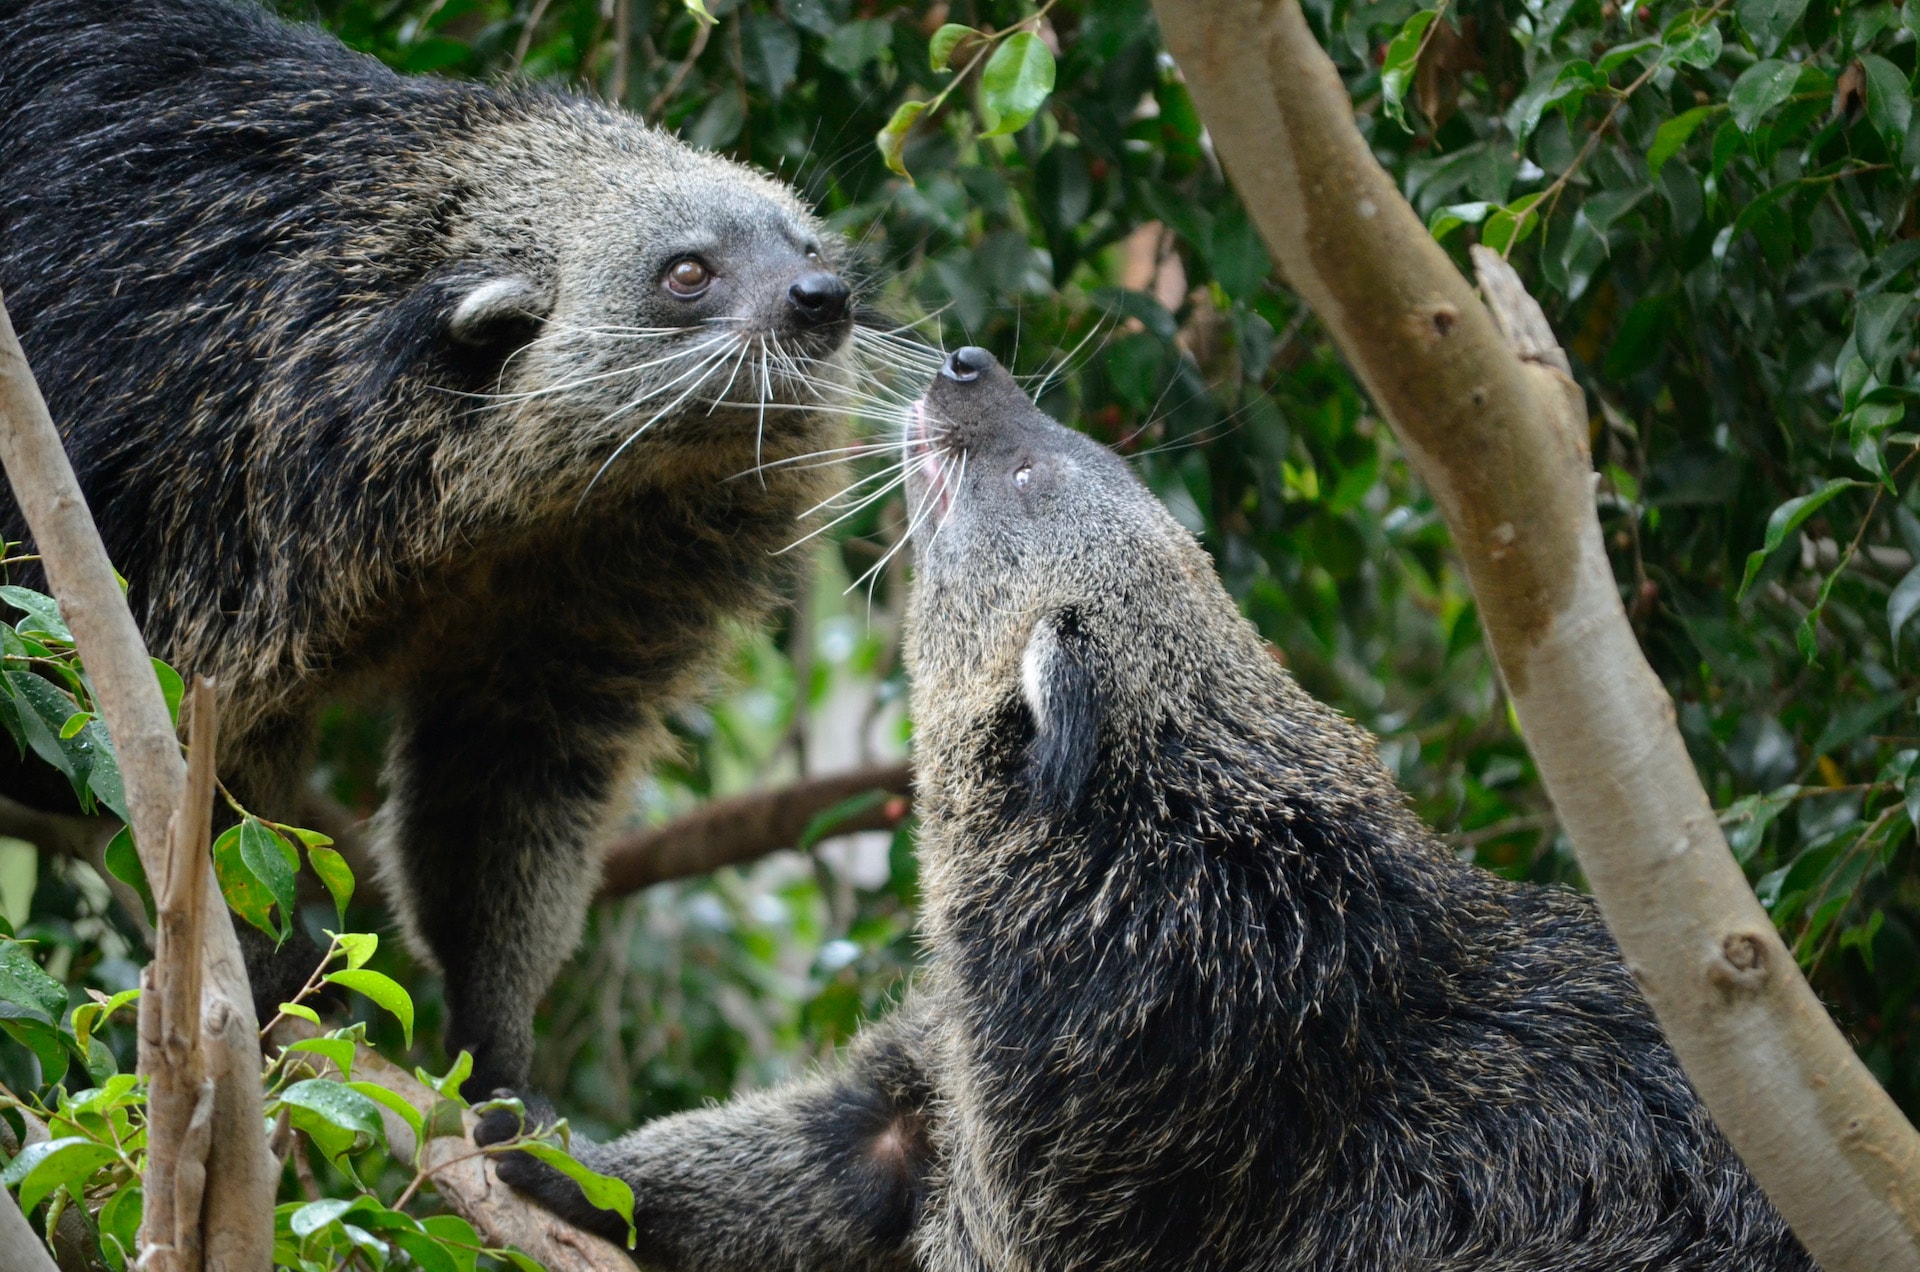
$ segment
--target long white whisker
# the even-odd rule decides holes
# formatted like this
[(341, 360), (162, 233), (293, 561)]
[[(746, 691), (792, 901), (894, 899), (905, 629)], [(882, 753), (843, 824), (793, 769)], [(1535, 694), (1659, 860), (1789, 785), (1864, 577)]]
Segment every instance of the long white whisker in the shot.
[(904, 484), (907, 474), (904, 468), (889, 481), (843, 513), (806, 534), (778, 551), (773, 555), (781, 555), (793, 550), (858, 514), (887, 496), (896, 488)]
[[(726, 355), (724, 348), (702, 361), (699, 366), (677, 378), (661, 389), (661, 394), (689, 375), (699, 373), (678, 396), (651, 416), (648, 420), (628, 435), (600, 467), (589, 482), (576, 505), (576, 510), (585, 500), (598, 481), (629, 446), (651, 427), (678, 407), (703, 381), (710, 368)], [(641, 401), (637, 400), (602, 420), (602, 425)]]

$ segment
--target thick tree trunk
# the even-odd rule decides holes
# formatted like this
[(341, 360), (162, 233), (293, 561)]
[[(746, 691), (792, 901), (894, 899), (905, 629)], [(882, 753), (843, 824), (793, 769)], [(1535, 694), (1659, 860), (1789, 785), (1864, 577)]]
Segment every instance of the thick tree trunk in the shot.
[(1672, 702), (1644, 660), (1622, 608), (1595, 514), (1585, 404), (1536, 313), (1497, 257), (1482, 268), (1513, 345), (1368, 151), (1337, 73), (1293, 0), (1155, 0), (1162, 29), (1223, 161), (1289, 282), (1319, 315), (1394, 428), (1448, 521), (1528, 745), (1610, 926), (1686, 1070), (1721, 1128), (1809, 1250), (1831, 1272), (1920, 1270), (1920, 1140), (1824, 1012), (1733, 861), (1675, 726)]

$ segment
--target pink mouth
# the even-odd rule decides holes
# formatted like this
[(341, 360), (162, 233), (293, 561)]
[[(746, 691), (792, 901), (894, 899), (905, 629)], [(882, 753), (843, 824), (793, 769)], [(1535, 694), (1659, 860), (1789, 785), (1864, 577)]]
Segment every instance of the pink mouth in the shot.
[(930, 437), (927, 425), (925, 398), (911, 404), (904, 440), (905, 459), (908, 464), (917, 467), (918, 478), (925, 486), (930, 507), (921, 510), (930, 513), (936, 525), (944, 519), (952, 506), (953, 492), (940, 451)]

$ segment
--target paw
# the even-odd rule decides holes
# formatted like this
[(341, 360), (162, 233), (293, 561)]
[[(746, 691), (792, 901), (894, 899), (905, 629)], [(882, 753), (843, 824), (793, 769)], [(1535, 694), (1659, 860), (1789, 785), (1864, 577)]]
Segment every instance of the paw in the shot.
[[(576, 1228), (598, 1235), (624, 1248), (628, 1233), (626, 1222), (614, 1213), (589, 1204), (577, 1183), (555, 1168), (522, 1151), (494, 1154), (492, 1161), (497, 1177), (521, 1194)], [(474, 1143), (482, 1147), (506, 1142), (523, 1133), (523, 1128), (533, 1135), (558, 1121), (550, 1104), (541, 1097), (500, 1088), (492, 1093), (495, 1100), (519, 1098), (526, 1110), (525, 1122), (510, 1108), (496, 1108), (483, 1113), (473, 1132)]]
[(524, 1109), (524, 1119), (510, 1107), (498, 1107), (482, 1112), (473, 1133), (474, 1144), (483, 1147), (503, 1142), (521, 1134), (538, 1135), (542, 1129), (554, 1126), (559, 1119), (550, 1102), (536, 1093), (518, 1091), (504, 1087), (494, 1089), (478, 1103), (518, 1099)]

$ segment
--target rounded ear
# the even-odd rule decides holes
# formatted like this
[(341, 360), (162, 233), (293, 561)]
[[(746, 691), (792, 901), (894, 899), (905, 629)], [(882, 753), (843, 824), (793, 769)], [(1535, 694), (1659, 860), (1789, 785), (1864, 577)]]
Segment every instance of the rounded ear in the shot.
[(552, 299), (542, 284), (521, 275), (498, 275), (471, 282), (455, 301), (447, 321), (447, 333), (453, 341), (469, 347), (485, 349), (526, 343), (551, 311)]
[(1078, 614), (1068, 609), (1045, 617), (1036, 624), (1022, 659), (1022, 694), (1034, 722), (1034, 737), (1027, 750), (1025, 770), (1033, 805), (1044, 813), (1066, 812), (1079, 800), (1099, 758), (1101, 733), (1107, 713), (1107, 696), (1097, 671), (1095, 646), (1083, 631)]

